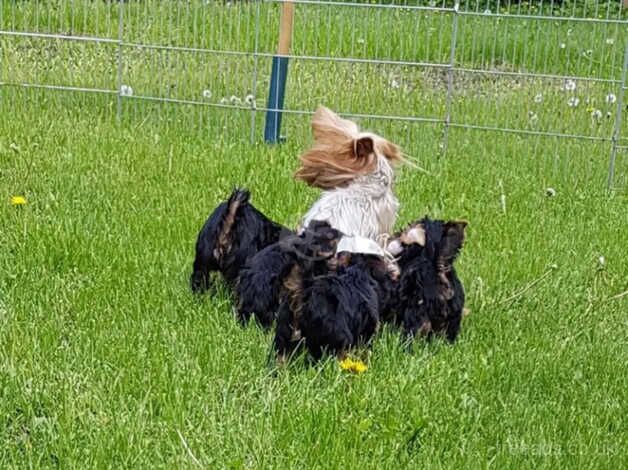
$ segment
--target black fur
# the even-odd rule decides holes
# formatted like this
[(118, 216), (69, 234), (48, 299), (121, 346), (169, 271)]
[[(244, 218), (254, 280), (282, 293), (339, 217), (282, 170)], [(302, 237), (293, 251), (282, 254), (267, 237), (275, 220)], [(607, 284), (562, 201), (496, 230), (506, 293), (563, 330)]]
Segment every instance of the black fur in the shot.
[(463, 244), (466, 222), (447, 222), (424, 219), (410, 227), (422, 226), (425, 231), (425, 247), (418, 244), (404, 244), (398, 262), (401, 273), (396, 294), (396, 320), (410, 337), (419, 334), (430, 337), (434, 334), (443, 334), (451, 342), (455, 342), (460, 329), (465, 298), (464, 290), (454, 268), (453, 264)]
[(337, 243), (342, 234), (325, 222), (313, 221), (303, 233), (284, 238), (278, 242), (266, 247), (250, 259), (241, 271), (236, 288), (238, 300), (238, 315), (241, 322), (246, 323), (253, 314), (262, 326), (269, 327), (274, 320), (284, 288), (283, 282), (290, 274), (295, 265), (299, 264), (302, 268), (314, 274), (321, 274), (328, 271), (328, 261), (334, 256)]
[(393, 283), (384, 260), (376, 255), (338, 253), (339, 266), (336, 271), (320, 277), (306, 271), (300, 272), (301, 280), (300, 290), (291, 292), (283, 299), (277, 319), (277, 326), (274, 344), (276, 351), (280, 358), (294, 351), (302, 343), (315, 359), (319, 359), (325, 351), (343, 356), (349, 348), (369, 342), (378, 329), (381, 314), (389, 308), (392, 297)]
[(274, 243), (284, 236), (288, 236), (294, 232), (269, 219), (249, 202), (250, 194), (247, 190), (235, 189), (227, 201), (223, 202), (212, 212), (199, 233), (196, 244), (196, 255), (190, 280), (191, 289), (195, 292), (202, 292), (208, 289), (210, 285), (209, 274), (214, 271), (219, 271), (229, 285), (233, 287), (238, 277), (239, 272), (246, 262), (265, 247)]

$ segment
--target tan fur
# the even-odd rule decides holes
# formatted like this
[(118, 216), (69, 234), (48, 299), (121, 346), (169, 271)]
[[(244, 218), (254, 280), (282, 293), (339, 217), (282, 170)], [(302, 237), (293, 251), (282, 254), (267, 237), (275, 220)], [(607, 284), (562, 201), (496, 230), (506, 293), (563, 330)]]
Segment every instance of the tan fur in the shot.
[(234, 224), (237, 211), (240, 205), (240, 201), (236, 200), (229, 206), (227, 214), (223, 222), (222, 228), (218, 236), (217, 245), (214, 251), (214, 256), (217, 260), (221, 260), (224, 254), (231, 250), (231, 230)]
[(294, 265), (289, 273), (283, 281), (283, 287), (287, 295), (290, 308), (293, 314), (292, 323), (292, 341), (296, 341), (300, 339), (300, 332), (299, 321), (302, 310), (302, 293), (303, 295), (302, 274), (301, 270), (298, 265)]
[[(312, 128), (315, 141), (312, 147), (299, 157), (301, 164), (294, 177), (301, 180), (309, 185), (323, 189), (330, 189), (345, 186), (358, 176), (367, 174), (374, 171), (377, 167), (378, 155), (384, 157), (393, 162), (399, 162), (403, 161), (399, 147), (383, 138), (374, 134), (360, 132), (358, 127), (354, 122), (341, 118), (330, 110), (321, 106), (316, 111), (312, 120)], [(373, 148), (372, 153), (362, 154), (365, 148)]]

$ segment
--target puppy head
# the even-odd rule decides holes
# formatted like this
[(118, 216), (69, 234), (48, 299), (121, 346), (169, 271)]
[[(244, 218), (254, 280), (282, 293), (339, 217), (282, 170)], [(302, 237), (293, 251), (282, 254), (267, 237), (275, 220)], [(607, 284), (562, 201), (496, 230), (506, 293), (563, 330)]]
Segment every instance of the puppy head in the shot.
[(452, 270), (453, 264), (463, 246), (465, 234), (465, 229), (467, 225), (467, 221), (450, 221), (443, 224), (442, 236), (438, 245), (438, 255), (436, 263), (439, 281), (439, 294), (446, 300), (450, 300), (454, 295), (454, 291), (449, 278), (448, 273)]
[(292, 237), (288, 240), (283, 241), (282, 251), (293, 254), (295, 260), (301, 267), (304, 272), (313, 273), (324, 272), (335, 269), (335, 255), (338, 242), (342, 236), (341, 232), (335, 229), (327, 222), (314, 220), (297, 236)]
[(453, 264), (463, 246), (467, 221), (435, 221), (425, 218), (411, 224), (404, 230), (389, 241), (386, 249), (394, 256), (406, 258), (406, 262), (416, 259), (428, 259), (435, 269), (438, 285), (438, 295), (443, 300), (449, 300), (455, 295), (448, 274), (452, 269)]
[(320, 106), (312, 118), (312, 126), (315, 143), (312, 148), (300, 156), (301, 165), (295, 174), (296, 178), (302, 180), (311, 186), (327, 189), (345, 186), (358, 176), (374, 172), (378, 167), (378, 161), (382, 159), (394, 163), (402, 162), (403, 158), (398, 146), (376, 134), (361, 132), (356, 124), (349, 120), (343, 119), (327, 108)]

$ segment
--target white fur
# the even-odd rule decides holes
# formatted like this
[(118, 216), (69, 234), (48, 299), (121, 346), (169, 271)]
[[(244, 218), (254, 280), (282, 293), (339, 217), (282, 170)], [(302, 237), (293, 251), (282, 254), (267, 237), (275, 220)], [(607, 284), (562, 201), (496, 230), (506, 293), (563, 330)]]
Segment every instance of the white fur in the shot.
[(358, 236), (343, 236), (340, 240), (337, 246), (336, 253), (346, 252), (368, 254), (378, 255), (384, 257), (385, 253), (382, 247), (375, 241), (369, 238)]
[(391, 233), (396, 219), (399, 203), (392, 190), (394, 176), (393, 169), (385, 157), (378, 155), (378, 167), (374, 173), (357, 177), (348, 186), (324, 191), (304, 217), (301, 227), (306, 227), (312, 220), (326, 221), (334, 228), (349, 236), (359, 236), (374, 239), (383, 234)]

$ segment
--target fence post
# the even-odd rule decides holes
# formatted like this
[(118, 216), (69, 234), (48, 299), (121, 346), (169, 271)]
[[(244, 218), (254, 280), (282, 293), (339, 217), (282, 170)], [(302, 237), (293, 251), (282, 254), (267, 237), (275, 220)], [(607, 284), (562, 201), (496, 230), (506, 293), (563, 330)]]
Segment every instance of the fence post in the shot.
[(625, 51), (623, 65), (621, 82), (617, 98), (617, 104), (614, 128), (611, 141), (612, 141), (611, 155), (610, 158), (607, 185), (607, 189), (610, 191), (613, 185), (616, 159), (621, 131), (622, 111), (623, 106), (624, 90), (626, 87), (626, 78), (628, 67), (628, 42), (625, 45)]
[(254, 51), (253, 55), (254, 59), (254, 67), (253, 71), (251, 93), (253, 97), (253, 100), (251, 104), (251, 125), (250, 136), (251, 144), (255, 144), (256, 112), (257, 82), (259, 51), (260, 16), (260, 6), (262, 2), (258, 1), (256, 6), (255, 29)]
[(453, 75), (455, 63), (456, 46), (458, 30), (459, 12), (460, 2), (456, 0), (454, 7), (454, 14), (452, 28), (452, 33), (450, 51), (450, 57), (447, 78), (447, 93), (446, 102), (445, 121), (443, 133), (443, 148), (442, 154), (445, 155), (447, 151), (449, 127), (451, 118), (451, 107), (453, 88)]
[(119, 122), (121, 120), (122, 106), (122, 82), (123, 60), (123, 44), (124, 22), (124, 0), (119, 0), (118, 3), (119, 12), (118, 35), (118, 40), (117, 63), (118, 68), (117, 73), (117, 118)]
[(266, 143), (276, 143), (280, 141), (281, 118), (284, 100), (287, 73), (294, 14), (294, 3), (289, 0), (285, 0), (282, 4), (279, 38), (277, 55), (273, 56), (270, 86), (264, 135)]

